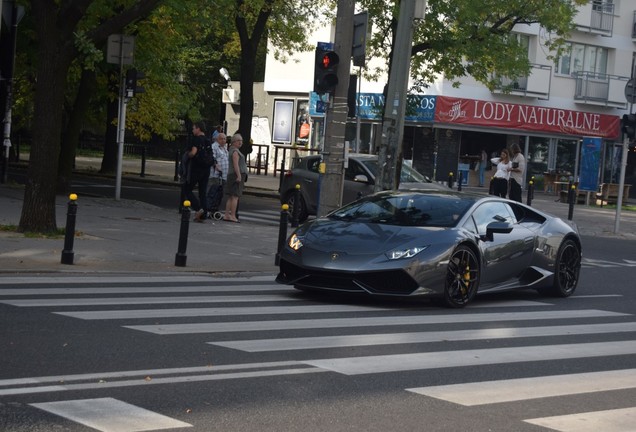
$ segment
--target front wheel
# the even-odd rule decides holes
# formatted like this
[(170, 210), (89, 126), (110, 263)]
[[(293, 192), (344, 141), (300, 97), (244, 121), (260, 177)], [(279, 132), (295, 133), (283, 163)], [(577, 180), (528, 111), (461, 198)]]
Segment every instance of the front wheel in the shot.
[(454, 308), (461, 308), (467, 305), (473, 299), (477, 292), (480, 279), (480, 273), (479, 262), (474, 252), (469, 248), (465, 246), (460, 246), (452, 252), (448, 265), (444, 294), (444, 301), (447, 306)]
[[(298, 222), (302, 223), (302, 222), (306, 221), (308, 217), (308, 213), (306, 205), (302, 195), (300, 195), (300, 199), (298, 205)], [(295, 204), (295, 191), (290, 191), (286, 196), (285, 202), (288, 204), (289, 208), (290, 221), (293, 214)]]
[(578, 283), (581, 264), (581, 252), (579, 246), (571, 239), (566, 239), (561, 245), (558, 250), (555, 263), (555, 268), (554, 281), (552, 287), (541, 290), (542, 293), (558, 297), (569, 297), (575, 290)]

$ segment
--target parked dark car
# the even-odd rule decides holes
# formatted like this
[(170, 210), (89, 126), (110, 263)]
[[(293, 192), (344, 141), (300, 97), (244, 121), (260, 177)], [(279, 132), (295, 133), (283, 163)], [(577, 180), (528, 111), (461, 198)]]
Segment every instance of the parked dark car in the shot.
[[(309, 215), (316, 215), (318, 206), (320, 181), (319, 167), (321, 160), (319, 154), (300, 158), (293, 169), (286, 172), (283, 177), (280, 192), (281, 203), (287, 203), (293, 209), (296, 184), (300, 184), (301, 200), (298, 215), (301, 222), (305, 221)], [(345, 170), (342, 204), (346, 204), (374, 192), (375, 179), (379, 171), (378, 159), (377, 155), (359, 154), (349, 155), (348, 166)], [(430, 190), (449, 190), (446, 186), (435, 183), (406, 164), (402, 164), (399, 189), (407, 189), (414, 188)]]
[(570, 296), (576, 290), (582, 260), (581, 243), (576, 227), (561, 220), (520, 203), (493, 196), (453, 192), (385, 191), (365, 197), (325, 216), (305, 223), (292, 234), (280, 254), (277, 282), (292, 285), (297, 289), (330, 292), (360, 293), (381, 296), (415, 297), (419, 296), (440, 297), (449, 307), (464, 307), (479, 293), (518, 289), (535, 289), (544, 294), (562, 297)]

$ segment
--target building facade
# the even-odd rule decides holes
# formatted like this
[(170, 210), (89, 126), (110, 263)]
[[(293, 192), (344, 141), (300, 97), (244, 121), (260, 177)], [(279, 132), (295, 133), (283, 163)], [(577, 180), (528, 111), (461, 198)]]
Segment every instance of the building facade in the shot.
[[(520, 144), (528, 162), (527, 180), (533, 177), (540, 188), (545, 178), (578, 180), (580, 172), (581, 145), (583, 137), (598, 137), (602, 142), (599, 158), (599, 182), (618, 182), (622, 150), (620, 119), (631, 107), (625, 95), (626, 84), (634, 75), (636, 52), (636, 2), (632, 0), (594, 0), (579, 9), (575, 19), (576, 28), (568, 39), (569, 51), (556, 62), (550, 59), (541, 42), (544, 36), (539, 25), (516, 26), (514, 34), (527, 48), (532, 70), (528, 76), (513, 80), (501, 78), (501, 89), (492, 91), (469, 77), (463, 78), (458, 89), (442, 77), (428, 88), (425, 94), (410, 96), (402, 146), (405, 158), (419, 171), (438, 180), (446, 180), (449, 173), (461, 171), (465, 182), (476, 186), (479, 156), (483, 149), (489, 156), (514, 143)], [(286, 63), (277, 62), (271, 54), (267, 59), (265, 81), (255, 88), (255, 105), (252, 134), (254, 142), (269, 147), (269, 162), (273, 167), (275, 147), (320, 148), (323, 123), (319, 100), (312, 92), (314, 52), (298, 53)], [(374, 153), (381, 126), (382, 89), (386, 81), (369, 82), (360, 79), (356, 86), (357, 115), (349, 119), (345, 139), (352, 151)], [(238, 127), (238, 102), (241, 90), (236, 88), (233, 101), (226, 100), (228, 130)], [(632, 146), (629, 153), (626, 183), (636, 183), (636, 149)], [(311, 35), (312, 42), (332, 41), (333, 29), (328, 28)], [(311, 124), (311, 133), (307, 137), (305, 124)]]

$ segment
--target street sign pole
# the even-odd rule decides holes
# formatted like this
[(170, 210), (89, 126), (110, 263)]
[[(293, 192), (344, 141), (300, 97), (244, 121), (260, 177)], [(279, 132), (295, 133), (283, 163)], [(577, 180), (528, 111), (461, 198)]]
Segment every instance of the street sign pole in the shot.
[(119, 94), (118, 119), (117, 140), (118, 151), (115, 193), (115, 199), (120, 201), (123, 158), (123, 152), (125, 133), (126, 105), (127, 103), (125, 77), (124, 79), (123, 68), (124, 64), (132, 64), (135, 41), (135, 37), (121, 34), (113, 34), (109, 36), (107, 46), (107, 63), (119, 64), (119, 79), (120, 83)]

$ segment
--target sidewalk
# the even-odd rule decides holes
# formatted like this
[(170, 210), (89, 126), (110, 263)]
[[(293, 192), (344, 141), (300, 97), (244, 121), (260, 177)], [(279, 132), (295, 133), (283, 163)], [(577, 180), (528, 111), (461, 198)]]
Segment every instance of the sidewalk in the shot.
[[(239, 224), (208, 220), (203, 224), (190, 223), (186, 255), (186, 267), (175, 267), (174, 262), (178, 247), (181, 217), (177, 211), (164, 209), (138, 201), (79, 196), (76, 226), (77, 235), (74, 240), (74, 265), (65, 265), (60, 263), (65, 238), (29, 238), (19, 234), (0, 231), (0, 273), (21, 272), (105, 272), (154, 273), (195, 272), (234, 274), (243, 274), (268, 272), (274, 275), (277, 271), (274, 261), (278, 240), (278, 227), (246, 222)], [(575, 205), (573, 219), (583, 236), (616, 237), (636, 241), (636, 212), (622, 211), (619, 234), (614, 234), (616, 210), (582, 205)], [(147, 160), (144, 177), (140, 178), (140, 161), (126, 159), (123, 166), (124, 178), (174, 185), (174, 162)], [(17, 225), (22, 211), (23, 187), (14, 185), (0, 185), (0, 225)], [(279, 176), (250, 174), (246, 187), (246, 194), (278, 197)], [(533, 207), (565, 219), (568, 215), (568, 205), (557, 201), (554, 195), (536, 192)], [(76, 170), (83, 173), (97, 173), (101, 161), (96, 158), (77, 157)], [(59, 195), (57, 202), (57, 227), (65, 227), (68, 198)], [(486, 192), (486, 188), (465, 188), (465, 190)], [(276, 211), (281, 209), (275, 200)]]

